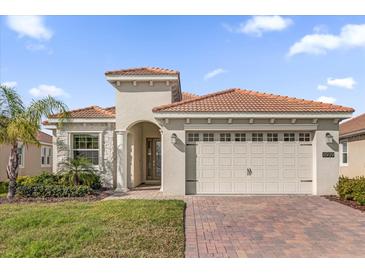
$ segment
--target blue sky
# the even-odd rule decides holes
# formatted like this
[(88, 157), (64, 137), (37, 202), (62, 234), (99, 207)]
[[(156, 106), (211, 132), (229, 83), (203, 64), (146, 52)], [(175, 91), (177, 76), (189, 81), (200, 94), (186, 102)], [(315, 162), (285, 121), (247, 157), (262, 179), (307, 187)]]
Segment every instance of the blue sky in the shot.
[(234, 87), (256, 90), (314, 100), (318, 99), (356, 108), (356, 115), (365, 111), (365, 17), (347, 16), (269, 16), (263, 17), (241, 16), (81, 16), (9, 17), (1, 16), (0, 21), (0, 82), (15, 87), (27, 102), (45, 94), (51, 94), (66, 102), (71, 109), (92, 105), (109, 106), (114, 105), (115, 96), (112, 88), (105, 79), (104, 72), (108, 70), (144, 66), (155, 66), (180, 70), (183, 90), (201, 94)]

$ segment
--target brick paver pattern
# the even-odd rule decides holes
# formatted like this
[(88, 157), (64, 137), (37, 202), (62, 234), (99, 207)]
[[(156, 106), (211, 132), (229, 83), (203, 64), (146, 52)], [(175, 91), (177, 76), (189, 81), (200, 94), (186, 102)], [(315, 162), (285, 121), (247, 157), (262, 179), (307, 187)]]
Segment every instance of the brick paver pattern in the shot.
[(365, 257), (365, 214), (359, 211), (318, 196), (219, 196), (201, 197), (197, 196), (187, 202), (185, 227), (186, 235), (186, 257), (252, 257), (257, 258), (270, 257)]
[(186, 257), (215, 257), (232, 258), (236, 257), (271, 258), (288, 258), (347, 257), (365, 257), (365, 213), (318, 196), (297, 196), (293, 195), (273, 196), (175, 196), (167, 195), (159, 191), (159, 187), (141, 187), (123, 194), (114, 194), (106, 199), (184, 199), (187, 204), (185, 216)]

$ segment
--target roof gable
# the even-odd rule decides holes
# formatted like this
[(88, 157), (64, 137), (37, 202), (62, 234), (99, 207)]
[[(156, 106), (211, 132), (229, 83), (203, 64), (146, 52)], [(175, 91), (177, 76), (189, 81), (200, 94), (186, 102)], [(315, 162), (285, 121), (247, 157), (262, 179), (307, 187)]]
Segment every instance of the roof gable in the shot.
[(247, 90), (243, 90), (238, 88), (234, 88), (191, 99), (157, 107), (152, 110), (155, 112), (354, 112), (352, 108), (314, 101), (295, 98)]

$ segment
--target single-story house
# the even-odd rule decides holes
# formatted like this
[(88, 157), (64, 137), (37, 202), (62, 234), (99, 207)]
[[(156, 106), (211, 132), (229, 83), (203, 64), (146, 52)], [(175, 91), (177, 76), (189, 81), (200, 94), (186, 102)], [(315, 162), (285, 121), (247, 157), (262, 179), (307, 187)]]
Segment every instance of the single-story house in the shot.
[(118, 191), (126, 191), (141, 184), (160, 184), (164, 193), (181, 195), (188, 194), (312, 194), (317, 195), (333, 193), (339, 174), (339, 121), (351, 117), (353, 109), (348, 107), (235, 88), (199, 96), (182, 92), (179, 71), (150, 67), (109, 71), (104, 74), (114, 90), (116, 98), (115, 107), (104, 108), (95, 106), (70, 111), (70, 118), (60, 127), (56, 126), (60, 116), (54, 114), (44, 123), (52, 130), (55, 139), (54, 156), (54, 169), (58, 168), (57, 163), (68, 157), (86, 156), (101, 171), (105, 186), (113, 187)]
[(365, 114), (362, 114), (340, 124), (340, 174), (348, 177), (365, 176)]
[[(52, 140), (52, 136), (41, 131), (39, 131), (37, 135), (37, 139), (40, 143), (40, 146), (35, 145), (31, 144), (27, 145), (23, 145), (20, 141), (19, 146), (20, 163), (19, 168), (19, 176), (32, 176), (42, 174), (40, 173), (45, 172), (52, 173), (52, 151), (53, 147)], [(0, 181), (8, 180), (6, 170), (11, 149), (10, 145), (0, 145)]]

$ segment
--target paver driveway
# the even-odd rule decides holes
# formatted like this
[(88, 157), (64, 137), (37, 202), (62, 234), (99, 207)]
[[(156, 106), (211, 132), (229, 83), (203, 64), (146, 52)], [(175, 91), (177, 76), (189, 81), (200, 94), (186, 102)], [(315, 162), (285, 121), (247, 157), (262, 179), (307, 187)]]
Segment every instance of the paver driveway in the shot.
[(195, 196), (187, 200), (186, 221), (186, 257), (365, 257), (365, 214), (359, 211), (317, 196), (230, 196)]

